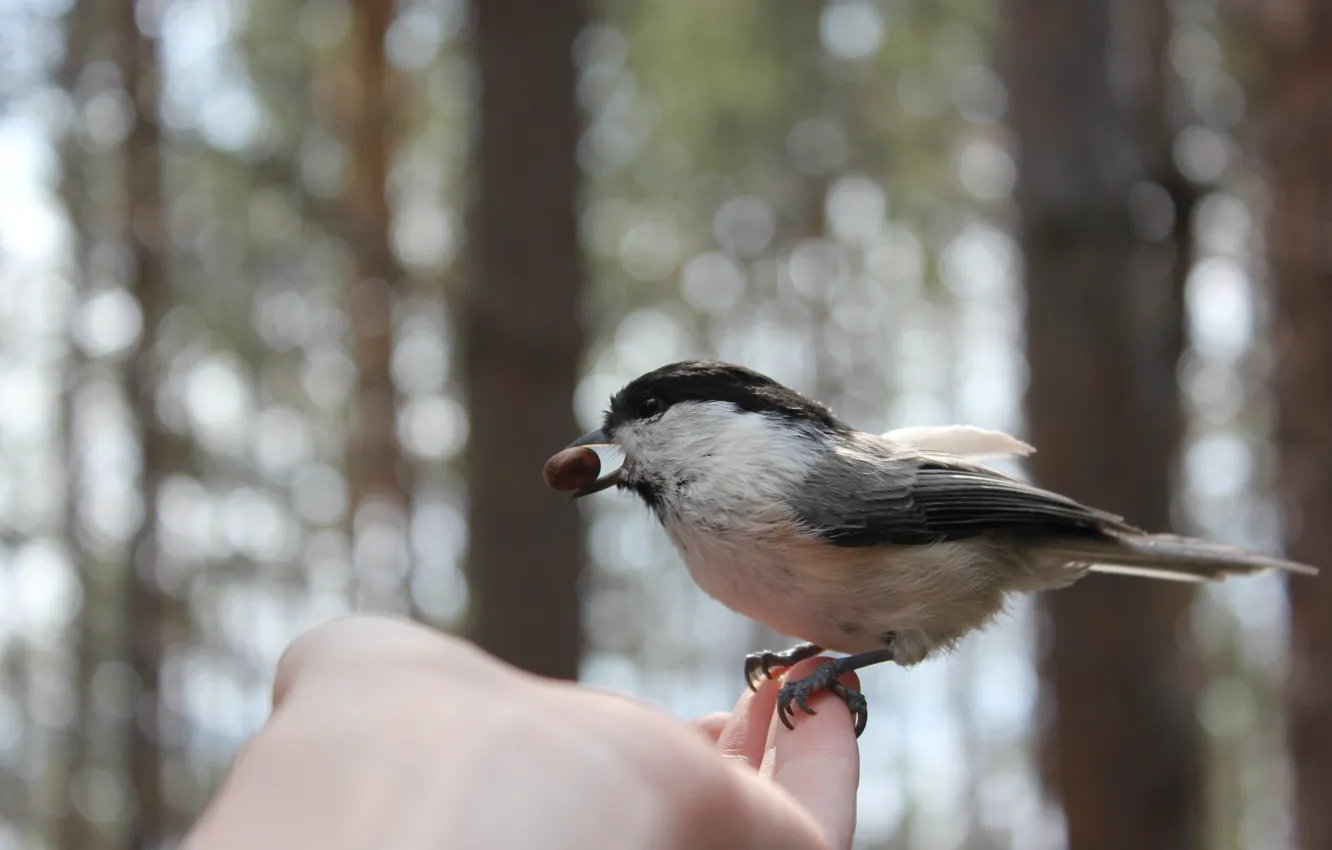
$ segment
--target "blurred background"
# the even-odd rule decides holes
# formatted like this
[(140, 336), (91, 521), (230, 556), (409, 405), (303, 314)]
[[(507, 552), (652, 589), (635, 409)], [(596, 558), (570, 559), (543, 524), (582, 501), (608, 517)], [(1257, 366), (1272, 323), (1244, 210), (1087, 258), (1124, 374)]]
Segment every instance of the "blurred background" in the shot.
[[(1039, 452), (1013, 471), (1157, 529), (1193, 533), (1332, 566), (1332, 0), (475, 0), (0, 0), (0, 848), (161, 849), (179, 841), (243, 740), (265, 719), (273, 663), (297, 633), (350, 610), (393, 610), (465, 636), (525, 668), (622, 689), (688, 718), (735, 702), (744, 652), (787, 644), (698, 592), (645, 509), (612, 493), (576, 505), (541, 484), (543, 460), (594, 424), (610, 393), (641, 372), (690, 355), (740, 361), (827, 402), (860, 429), (963, 422), (1022, 434)], [(1332, 844), (1332, 581), (1263, 576), (1202, 588), (1107, 576), (1019, 605), (952, 655), (910, 670), (876, 667), (862, 677), (875, 715), (864, 737), (858, 847), (903, 849), (1312, 850)]]

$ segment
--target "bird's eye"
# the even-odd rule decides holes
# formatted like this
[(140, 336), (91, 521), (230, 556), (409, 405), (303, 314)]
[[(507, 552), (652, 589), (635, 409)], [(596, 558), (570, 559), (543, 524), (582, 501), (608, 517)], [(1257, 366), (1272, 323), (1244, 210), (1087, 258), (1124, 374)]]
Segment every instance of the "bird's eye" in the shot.
[(649, 417), (661, 412), (663, 408), (662, 402), (656, 396), (646, 396), (639, 402), (639, 414), (644, 417)]

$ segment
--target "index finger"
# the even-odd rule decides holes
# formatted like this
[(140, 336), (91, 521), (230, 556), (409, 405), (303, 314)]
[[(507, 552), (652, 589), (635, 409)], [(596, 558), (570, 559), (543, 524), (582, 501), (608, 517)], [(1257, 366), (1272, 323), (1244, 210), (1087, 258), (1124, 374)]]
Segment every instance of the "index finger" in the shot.
[[(859, 768), (859, 753), (850, 712), (840, 697), (822, 689), (807, 700), (817, 715), (806, 715), (798, 711), (795, 731), (787, 730), (774, 711), (761, 772), (769, 776), (803, 805), (821, 827), (831, 850), (850, 849), (854, 834)], [(833, 660), (821, 657), (799, 663), (782, 676), (784, 682), (810, 675), (819, 665)], [(849, 687), (860, 688), (855, 673), (848, 673), (839, 680)]]
[(398, 616), (374, 614), (352, 614), (318, 625), (292, 640), (278, 661), (270, 700), (275, 709), (285, 701), (298, 683), (318, 680), (365, 688), (367, 680), (387, 671), (400, 672), (404, 666), (475, 683), (495, 681), (508, 674), (525, 675), (521, 671), (487, 655), (473, 645), (454, 636)]

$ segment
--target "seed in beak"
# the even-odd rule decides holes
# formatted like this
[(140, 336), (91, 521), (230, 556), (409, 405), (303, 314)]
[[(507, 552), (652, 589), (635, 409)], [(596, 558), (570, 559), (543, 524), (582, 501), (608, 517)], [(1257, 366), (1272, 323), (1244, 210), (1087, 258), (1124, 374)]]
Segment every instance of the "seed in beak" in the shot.
[(601, 468), (599, 455), (589, 447), (571, 447), (558, 452), (545, 463), (543, 470), (543, 477), (547, 485), (554, 490), (565, 492), (581, 490), (597, 481)]

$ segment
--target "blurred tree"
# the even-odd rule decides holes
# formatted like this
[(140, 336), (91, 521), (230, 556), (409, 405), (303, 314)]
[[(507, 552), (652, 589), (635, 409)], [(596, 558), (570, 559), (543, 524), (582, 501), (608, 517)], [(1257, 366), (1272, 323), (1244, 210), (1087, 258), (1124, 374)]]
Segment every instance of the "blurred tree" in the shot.
[(579, 585), (585, 551), (576, 507), (543, 488), (539, 472), (546, 458), (577, 434), (571, 401), (581, 371), (585, 340), (582, 306), (585, 273), (578, 228), (579, 173), (575, 154), (582, 122), (576, 102), (574, 45), (586, 17), (581, 0), (554, 0), (536, 5), (513, 0), (478, 0), (474, 7), (479, 80), (479, 130), (475, 142), (477, 170), (470, 228), (470, 283), (465, 293), (460, 327), (466, 402), (470, 417), (468, 464), (469, 549), (466, 566), (470, 591), (468, 637), (503, 659), (548, 676), (576, 677), (583, 645)]
[[(1332, 420), (1332, 141), (1332, 2), (1325, 0), (1257, 3), (1265, 80), (1258, 98), (1263, 119), (1263, 154), (1269, 168), (1270, 210), (1265, 227), (1276, 314), (1275, 341), (1277, 360), (1274, 387), (1277, 405), (1276, 440), (1280, 457), (1279, 492), (1287, 523), (1286, 551), (1294, 558), (1332, 571)], [(1289, 747), (1295, 762), (1295, 792), (1298, 847), (1307, 850), (1332, 849), (1332, 811), (1326, 798), (1332, 783), (1332, 577), (1325, 574), (1316, 580), (1295, 580), (1288, 582), (1292, 621)]]
[(389, 525), (399, 540), (405, 531), (411, 500), (410, 466), (404, 459), (397, 432), (399, 398), (391, 371), (394, 342), (394, 311), (400, 280), (390, 241), (391, 214), (386, 190), (396, 124), (395, 100), (384, 41), (394, 14), (393, 0), (358, 0), (352, 4), (354, 43), (350, 64), (352, 105), (349, 116), (351, 172), (347, 195), (349, 226), (346, 233), (356, 258), (356, 279), (352, 286), (348, 309), (353, 335), (353, 356), (357, 369), (357, 391), (354, 409), (354, 431), (348, 464), (351, 491), (350, 530), (356, 555), (361, 605), (379, 609), (404, 609), (407, 603), (406, 582), (409, 565), (402, 562), (408, 547), (376, 545), (371, 541), (385, 537), (366, 533), (377, 526)]
[[(166, 240), (154, 230), (152, 184), (125, 182), (125, 133), (133, 128), (113, 49), (131, 21), (123, 2), (95, 9), (93, 49), (50, 50), (52, 23), (70, 1), (1, 14), (16, 57), (3, 63), (6, 154), (62, 124), (43, 76), (63, 57), (66, 89), (83, 65), (66, 153), (65, 192), (79, 258), (48, 257), (33, 274), (9, 253), (14, 207), (1, 216), (0, 395), (24, 400), (0, 409), (5, 480), (34, 482), (32, 500), (0, 484), (0, 552), (15, 629), (3, 646), (23, 751), (0, 769), (0, 833), (32, 837), (41, 818), (59, 816), (63, 847), (117, 841), (136, 794), (124, 757), (153, 743), (124, 716), (157, 701), (128, 699), (123, 615), (188, 590), (192, 633), (165, 658), (171, 714), (157, 724), (162, 773), (145, 802), (192, 816), (244, 736), (262, 719), (271, 664), (293, 633), (344, 610), (359, 573), (362, 605), (400, 607), (405, 550), (412, 552), (417, 613), (450, 625), (468, 603), (455, 579), (463, 485), (451, 460), (465, 437), (447, 321), (456, 322), (472, 410), (472, 635), (523, 666), (568, 675), (579, 668), (579, 582), (588, 601), (587, 676), (694, 713), (732, 695), (744, 624), (702, 599), (659, 534), (597, 534), (598, 573), (584, 577), (576, 511), (542, 488), (534, 467), (576, 431), (567, 415), (575, 374), (597, 389), (664, 357), (710, 351), (793, 377), (869, 428), (939, 416), (1009, 427), (1008, 388), (1021, 372), (1005, 222), (1013, 168), (1002, 120), (1009, 97), (984, 60), (997, 9), (982, 0), (925, 3), (602, 0), (597, 26), (581, 29), (578, 9), (406, 2), (383, 0), (136, 4), (135, 17), (171, 59), (160, 101)], [(1032, 783), (1025, 614), (935, 666), (867, 681), (892, 719), (865, 738), (865, 847), (1044, 845), (1051, 824)], [(1110, 125), (1068, 128), (1070, 148), (1092, 140), (1141, 160), (1076, 198), (1100, 217), (1063, 248), (1088, 258), (1095, 280), (1069, 279), (1069, 300), (1127, 278), (1149, 322), (1186, 269), (1191, 186), (1174, 174), (1175, 132), (1166, 105), (1227, 94), (1213, 67), (1211, 0), (1172, 2), (1109, 3), (1124, 31), (1106, 39), (1119, 113)], [(66, 398), (85, 457), (82, 517), (86, 538), (65, 550), (86, 581), (79, 623), (44, 635), (30, 629), (38, 595), (23, 589), (60, 518), (35, 497), (61, 447), (28, 452), (20, 432), (46, 406), (21, 394), (59, 333), (57, 309), (73, 310), (73, 335), (86, 343), (86, 399)], [(148, 299), (135, 361), (161, 370), (138, 381), (134, 413), (147, 425), (147, 472), (149, 515), (139, 539), (139, 578), (164, 576), (171, 596), (140, 585), (127, 609), (119, 561), (133, 515), (130, 419), (110, 378), (135, 334), (117, 299), (158, 251), (170, 282), (171, 305)], [(1087, 799), (1101, 770), (1119, 795), (1168, 793), (1193, 751), (1159, 752), (1151, 719), (1111, 735), (1112, 759), (1078, 740), (1068, 801)], [(1267, 846), (1276, 749), (1210, 694), (1202, 712), (1214, 737), (1231, 728), (1242, 800), (1216, 829), (1236, 847)], [(1084, 98), (1095, 54), (1076, 36), (1043, 84), (1072, 87), (1044, 116), (1053, 125), (1105, 110), (1104, 93)], [(1171, 356), (1113, 339), (1093, 352), (1100, 367), (1127, 353), (1167, 415)], [(468, 234), (470, 301), (436, 282), (456, 272), (458, 186), (478, 177)], [(59, 766), (48, 741), (67, 688), (89, 730)], [(583, 296), (575, 227), (574, 142), (591, 204), (581, 214), (598, 288)], [(1252, 689), (1263, 715), (1278, 675), (1238, 616), (1223, 631), (1265, 675)], [(1158, 634), (1173, 615), (1112, 599), (1104, 617)], [(62, 308), (17, 292), (69, 274), (79, 290)], [(1136, 698), (1114, 668), (1096, 693), (1111, 711), (1130, 712)], [(1065, 693), (1063, 736), (1088, 737), (1089, 709)], [(1134, 632), (1118, 649), (1141, 665), (1170, 643)], [(486, 99), (474, 170), (464, 166), (475, 93)], [(1127, 465), (1101, 434), (1144, 412), (1129, 409), (1089, 439), (1109, 464)], [(1111, 634), (1099, 619), (1093, 634), (1061, 618), (1061, 647)], [(590, 511), (648, 521), (630, 500), (602, 499)], [(1112, 647), (1058, 656), (1097, 675)], [(1078, 837), (1111, 822), (1085, 805), (1071, 819)], [(68, 774), (78, 805), (39, 809)], [(597, 321), (596, 355), (578, 369), (586, 316)], [(1071, 160), (1076, 178), (1105, 161), (1104, 148)], [(1190, 90), (1167, 98), (1166, 65), (1178, 66)], [(41, 157), (14, 172), (19, 186), (41, 181)], [(1048, 356), (1034, 365), (1040, 398), (1051, 397)], [(164, 637), (135, 651), (140, 667), (168, 650)], [(1074, 450), (1058, 439), (1038, 460), (1067, 463)], [(480, 86), (466, 49), (483, 34)], [(147, 225), (121, 233), (127, 199)], [(1205, 211), (1197, 233), (1204, 253), (1216, 238)], [(1126, 194), (1132, 231), (1126, 237), (1114, 203)], [(1130, 515), (1146, 523), (1165, 509), (1143, 502)], [(1140, 771), (1123, 769), (1118, 752), (1136, 747)], [(1223, 142), (1229, 123), (1198, 119)], [(591, 121), (580, 133), (574, 88)], [(1143, 675), (1173, 676), (1170, 657)], [(415, 497), (411, 535), (399, 520)], [(1158, 785), (1138, 781), (1165, 763)], [(172, 434), (193, 452), (173, 457)], [(940, 784), (939, 764), (961, 771)]]
[[(94, 727), (91, 682), (97, 661), (94, 607), (102, 600), (96, 599), (89, 569), (94, 559), (84, 544), (84, 531), (80, 518), (82, 452), (78, 435), (77, 407), (89, 365), (77, 345), (71, 343), (66, 356), (61, 396), (62, 448), (65, 468), (64, 519), (65, 545), (79, 578), (82, 611), (71, 624), (71, 715), (68, 722), (66, 747), (60, 766), (65, 781), (56, 805), (56, 836), (59, 847), (93, 850), (96, 830), (76, 800), (76, 789), (85, 775)], [(75, 122), (71, 122), (61, 149), (61, 193), (71, 228), (71, 255), (68, 259), (76, 309), (87, 295), (87, 257), (91, 209), (86, 149)], [(93, 3), (77, 0), (65, 14), (66, 48), (58, 80), (78, 115), (84, 106), (78, 92), (80, 78), (87, 64), (96, 32)]]
[(162, 784), (163, 736), (173, 731), (168, 709), (161, 697), (163, 664), (171, 636), (167, 626), (171, 603), (161, 584), (164, 564), (161, 537), (159, 496), (162, 485), (179, 460), (174, 437), (160, 418), (156, 401), (164, 368), (157, 345), (157, 331), (171, 304), (163, 252), (166, 242), (162, 198), (163, 140), (157, 112), (162, 84), (158, 40), (140, 22), (141, 6), (133, 0), (119, 0), (115, 7), (113, 24), (119, 40), (117, 65), (129, 106), (129, 127), (124, 143), (123, 227), (121, 237), (128, 258), (129, 288), (140, 310), (142, 329), (129, 361), (125, 388), (137, 422), (141, 464), (139, 469), (140, 521), (131, 541), (124, 599), (124, 619), (127, 644), (124, 656), (134, 674), (136, 687), (129, 691), (127, 755), (132, 796), (124, 846), (133, 850), (156, 850), (166, 840), (170, 820)]
[[(1052, 5), (1032, 0), (1008, 0), (1005, 6), (1010, 117), (1020, 148), (1015, 192), (1025, 264), (1030, 433), (1038, 450), (1031, 465), (1040, 483), (1159, 531), (1171, 526), (1171, 482), (1183, 422), (1175, 375), (1184, 344), (1182, 309), (1191, 193), (1171, 165), (1164, 54), (1170, 22), (1164, 1), (1144, 0), (1135, 6), (1133, 38), (1152, 46), (1153, 61), (1132, 66), (1146, 73), (1134, 91), (1113, 91), (1111, 77), (1112, 3), (1088, 0)], [(1046, 764), (1066, 813), (1069, 848), (1181, 849), (1201, 846), (1201, 769), (1199, 730), (1194, 716), (1195, 678), (1176, 634), (1192, 587), (1124, 577), (1093, 576), (1046, 599), (1052, 631), (1042, 674), (1054, 713)]]

